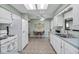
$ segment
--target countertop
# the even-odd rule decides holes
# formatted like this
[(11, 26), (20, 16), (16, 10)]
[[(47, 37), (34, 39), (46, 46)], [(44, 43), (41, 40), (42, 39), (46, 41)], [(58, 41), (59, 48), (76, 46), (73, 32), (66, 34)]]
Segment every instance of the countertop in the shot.
[(9, 36), (5, 39), (1, 39), (0, 41), (0, 45), (1, 45), (8, 42), (13, 39), (17, 37), (17, 35), (13, 35), (15, 36)]
[(57, 36), (63, 40), (70, 44), (76, 48), (79, 49), (79, 38), (64, 38), (57, 35), (55, 36)]

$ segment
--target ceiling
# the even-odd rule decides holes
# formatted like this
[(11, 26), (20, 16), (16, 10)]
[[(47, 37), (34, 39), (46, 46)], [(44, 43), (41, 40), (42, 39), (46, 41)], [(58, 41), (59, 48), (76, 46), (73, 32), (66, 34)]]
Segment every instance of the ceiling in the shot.
[(59, 8), (63, 5), (61, 4), (48, 4), (48, 8), (45, 10), (27, 10), (24, 5), (25, 4), (12, 4), (10, 5), (17, 9), (20, 13), (22, 13), (26, 15), (31, 19), (40, 19), (40, 16), (44, 17), (46, 19), (51, 19), (57, 10)]

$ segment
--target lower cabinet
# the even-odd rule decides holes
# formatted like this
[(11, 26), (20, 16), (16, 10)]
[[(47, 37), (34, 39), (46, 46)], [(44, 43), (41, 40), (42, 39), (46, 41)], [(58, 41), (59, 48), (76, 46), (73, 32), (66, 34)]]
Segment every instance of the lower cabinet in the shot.
[(52, 37), (53, 39), (52, 34), (51, 32), (50, 35), (50, 41), (51, 45), (53, 45), (52, 42)]
[[(1, 47), (1, 53), (3, 54), (7, 54), (7, 53), (11, 54), (12, 53), (16, 53), (17, 51), (17, 38), (12, 38), (13, 39), (9, 41), (4, 42), (6, 43), (1, 44), (0, 49)], [(11, 38), (6, 39), (8, 40), (11, 39)]]
[(61, 39), (54, 35), (53, 35), (51, 40), (52, 42), (51, 43), (56, 52), (59, 54), (61, 53)]
[(61, 53), (61, 39), (59, 37), (55, 37), (55, 44), (54, 42), (55, 46), (55, 49), (58, 54)]
[(65, 49), (63, 48), (65, 48), (64, 44), (66, 43), (62, 40), (61, 47), (61, 54), (65, 54)]
[(52, 35), (52, 38), (50, 38), (50, 41), (53, 47), (57, 53), (58, 54), (78, 54), (79, 53), (79, 49), (76, 48), (72, 45), (65, 41), (61, 38), (55, 35)]

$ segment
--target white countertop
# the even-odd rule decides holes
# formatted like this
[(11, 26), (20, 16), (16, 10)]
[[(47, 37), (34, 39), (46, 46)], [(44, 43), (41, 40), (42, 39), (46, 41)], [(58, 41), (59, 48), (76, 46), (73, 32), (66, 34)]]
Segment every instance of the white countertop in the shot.
[(13, 35), (15, 36), (7, 37), (6, 39), (0, 40), (0, 43), (1, 45), (10, 41), (10, 40), (14, 40), (12, 39), (17, 38), (17, 35)]
[(69, 43), (75, 47), (79, 49), (79, 39), (77, 38), (64, 38), (63, 40), (67, 41)]

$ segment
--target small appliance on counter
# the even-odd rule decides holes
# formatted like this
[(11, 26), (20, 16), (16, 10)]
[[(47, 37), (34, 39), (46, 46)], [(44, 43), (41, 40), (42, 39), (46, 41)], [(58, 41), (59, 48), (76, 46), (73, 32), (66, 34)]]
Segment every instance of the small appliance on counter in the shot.
[(62, 28), (64, 27), (62, 26), (56, 26), (55, 29), (55, 33), (61, 33)]

